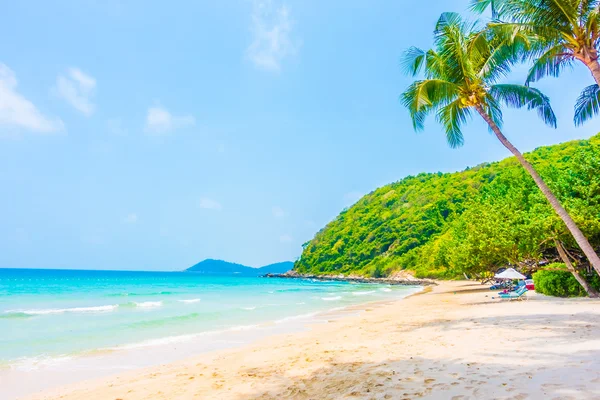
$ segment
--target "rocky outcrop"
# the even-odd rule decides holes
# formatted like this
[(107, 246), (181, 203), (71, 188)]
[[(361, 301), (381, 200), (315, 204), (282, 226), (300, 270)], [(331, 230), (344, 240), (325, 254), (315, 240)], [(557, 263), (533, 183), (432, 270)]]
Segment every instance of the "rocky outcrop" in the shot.
[(377, 283), (393, 285), (414, 285), (427, 286), (436, 284), (434, 281), (425, 279), (418, 279), (406, 272), (398, 273), (386, 278), (372, 278), (353, 275), (345, 275), (341, 274), (337, 275), (322, 275), (300, 274), (292, 270), (282, 274), (267, 274), (262, 277), (269, 278), (305, 279), (309, 279), (325, 281), (342, 281), (362, 283)]

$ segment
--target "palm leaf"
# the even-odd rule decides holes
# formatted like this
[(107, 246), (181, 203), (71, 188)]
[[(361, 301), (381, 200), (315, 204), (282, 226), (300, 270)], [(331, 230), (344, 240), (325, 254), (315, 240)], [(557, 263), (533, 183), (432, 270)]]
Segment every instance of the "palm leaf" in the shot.
[(526, 81), (526, 85), (536, 81), (546, 76), (558, 77), (566, 67), (572, 67), (573, 57), (568, 54), (568, 50), (565, 49), (563, 45), (559, 44), (550, 48), (536, 60), (530, 69)]
[(548, 125), (552, 127), (556, 127), (556, 117), (550, 105), (549, 98), (537, 89), (525, 85), (503, 84), (493, 85), (490, 89), (490, 95), (498, 101), (510, 107), (517, 108), (525, 107), (529, 110), (536, 110), (540, 118)]
[(502, 7), (505, 0), (472, 0), (469, 7), (471, 11), (481, 14), (489, 8), (491, 11), (493, 19), (497, 19), (501, 16), (502, 12)]
[(600, 113), (600, 87), (596, 84), (594, 84), (585, 88), (576, 100), (574, 120), (575, 125), (580, 125)]
[(425, 63), (426, 59), (426, 53), (422, 50), (418, 48), (413, 46), (408, 49), (404, 54), (401, 59), (400, 64), (404, 72), (409, 75), (416, 76), (421, 70)]
[(408, 109), (412, 119), (414, 130), (422, 130), (424, 125), (424, 120), (428, 113), (436, 107), (442, 106), (455, 100), (459, 91), (459, 87), (453, 83), (437, 79), (430, 79), (417, 81), (410, 85), (408, 89), (402, 94), (401, 99), (402, 104)]
[(464, 143), (464, 137), (461, 128), (471, 117), (471, 109), (463, 107), (461, 105), (460, 99), (458, 99), (453, 102), (439, 108), (437, 115), (437, 121), (444, 127), (448, 144), (452, 148), (456, 148), (462, 146)]

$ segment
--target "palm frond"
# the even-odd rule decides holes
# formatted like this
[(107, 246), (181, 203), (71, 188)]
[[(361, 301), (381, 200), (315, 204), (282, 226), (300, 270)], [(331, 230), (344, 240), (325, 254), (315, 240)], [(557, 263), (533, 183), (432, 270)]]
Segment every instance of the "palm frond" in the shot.
[(495, 82), (499, 79), (508, 75), (512, 66), (522, 58), (523, 48), (528, 45), (517, 41), (502, 41), (498, 38), (494, 38), (495, 43), (489, 44), (490, 51), (484, 59), (482, 59), (483, 62), (476, 67), (478, 77), (491, 83)]
[(577, 99), (575, 106), (574, 122), (577, 126), (582, 124), (596, 115), (600, 113), (600, 87), (596, 84), (594, 84), (585, 88)]
[(509, 0), (504, 3), (502, 10), (503, 16), (509, 17), (510, 21), (530, 24), (539, 27), (551, 27), (559, 30), (566, 34), (572, 34), (574, 28), (578, 26), (578, 11), (576, 1), (570, 0)]
[(471, 117), (471, 109), (467, 107), (462, 107), (460, 100), (458, 99), (440, 108), (436, 116), (438, 122), (444, 127), (448, 144), (452, 148), (456, 148), (462, 146), (464, 143), (464, 137), (461, 128)]
[[(503, 116), (500, 104), (490, 94), (485, 98), (484, 110), (490, 117), (499, 128), (502, 128), (503, 122)], [(490, 128), (491, 131), (491, 127)]]
[(422, 130), (425, 118), (433, 109), (444, 105), (454, 101), (460, 89), (455, 84), (441, 80), (429, 79), (417, 81), (410, 85), (407, 89), (401, 96), (401, 103), (408, 109), (412, 119), (414, 130)]
[(474, 12), (480, 14), (484, 13), (488, 9), (490, 9), (493, 19), (497, 19), (501, 17), (503, 4), (505, 1), (503, 0), (472, 0), (469, 9)]
[(434, 79), (438, 78), (447, 79), (447, 72), (449, 69), (448, 65), (448, 60), (431, 48), (426, 54), (426, 65), (425, 76), (429, 79)]
[(401, 58), (400, 63), (402, 69), (404, 73), (408, 75), (415, 76), (421, 71), (425, 64), (426, 60), (426, 53), (421, 49), (413, 46), (406, 50)]
[(491, 96), (501, 103), (503, 103), (507, 106), (515, 108), (520, 108), (525, 107), (529, 110), (536, 110), (540, 118), (548, 125), (555, 128), (557, 124), (555, 115), (550, 105), (549, 98), (537, 89), (525, 85), (503, 84), (498, 84), (491, 87), (489, 92)]
[(446, 60), (448, 79), (454, 82), (461, 81), (474, 78), (474, 73), (468, 58), (467, 39), (468, 35), (473, 31), (473, 26), (464, 21), (458, 13), (452, 13), (448, 12), (442, 14), (438, 20), (434, 33), (434, 40), (437, 52)]
[(546, 76), (558, 77), (565, 68), (572, 67), (573, 58), (564, 47), (564, 46), (560, 44), (550, 48), (536, 60), (530, 69), (526, 81), (526, 86)]

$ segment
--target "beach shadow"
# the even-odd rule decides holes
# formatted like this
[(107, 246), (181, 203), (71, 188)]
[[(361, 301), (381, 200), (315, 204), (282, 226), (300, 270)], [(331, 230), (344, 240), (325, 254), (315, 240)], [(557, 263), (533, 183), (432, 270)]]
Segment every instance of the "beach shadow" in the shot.
[[(459, 335), (466, 330), (509, 328), (506, 338), (498, 346), (476, 350), (478, 362), (472, 361), (469, 354), (458, 354), (454, 357), (437, 357), (411, 356), (366, 362), (361, 361), (347, 362), (347, 354), (343, 360), (332, 353), (324, 366), (322, 360), (312, 369), (309, 360), (301, 360), (301, 365), (290, 364), (289, 369), (285, 371), (256, 368), (241, 371), (242, 378), (257, 377), (250, 385), (253, 391), (231, 399), (257, 399), (264, 400), (287, 399), (305, 400), (312, 399), (448, 399), (455, 400), (478, 399), (516, 399), (520, 400), (541, 398), (554, 400), (600, 398), (600, 326), (598, 314), (581, 312), (573, 314), (554, 314), (514, 315), (446, 320), (440, 319), (415, 327), (405, 327), (413, 332), (433, 326), (442, 331), (444, 336)], [(511, 345), (527, 340), (527, 352), (510, 352)], [(543, 336), (549, 325), (552, 322), (552, 335)], [(512, 329), (520, 330), (520, 335), (509, 336)]]

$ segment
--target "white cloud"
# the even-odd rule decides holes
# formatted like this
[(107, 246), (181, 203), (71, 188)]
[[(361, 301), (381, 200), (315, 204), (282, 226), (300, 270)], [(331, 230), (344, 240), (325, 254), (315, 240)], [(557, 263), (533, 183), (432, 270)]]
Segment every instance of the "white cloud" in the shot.
[(253, 40), (247, 49), (247, 55), (252, 62), (258, 67), (263, 69), (278, 72), (281, 68), (281, 64), (285, 57), (295, 55), (299, 46), (299, 42), (292, 37), (292, 33), (293, 23), (291, 19), (289, 9), (285, 6), (274, 7), (272, 0), (255, 0), (253, 3), (251, 32), (252, 30)]
[(0, 63), (0, 125), (23, 128), (34, 132), (47, 133), (64, 130), (64, 124), (60, 119), (56, 118), (51, 119), (40, 113), (36, 106), (17, 91), (18, 82), (15, 74), (9, 67), (4, 64)]
[(138, 215), (135, 213), (130, 213), (125, 217), (124, 222), (129, 224), (133, 224), (137, 222), (138, 220)]
[(199, 203), (199, 207), (203, 209), (220, 210), (224, 207), (218, 202), (212, 199), (205, 197), (204, 197), (200, 199)]
[(194, 117), (190, 115), (184, 115), (180, 116), (172, 115), (166, 108), (159, 106), (153, 106), (148, 109), (145, 128), (146, 132), (153, 134), (163, 134), (168, 133), (178, 128), (195, 125), (196, 122)]
[(281, 243), (288, 243), (292, 242), (293, 238), (289, 235), (287, 234), (283, 234), (285, 235), (281, 235), (279, 239)]
[(56, 93), (74, 108), (87, 116), (91, 116), (93, 114), (95, 107), (91, 100), (95, 93), (96, 84), (96, 80), (92, 77), (86, 74), (77, 68), (72, 67), (68, 69), (67, 76), (60, 75), (57, 77), (56, 88)]
[(278, 218), (282, 218), (286, 216), (288, 214), (280, 207), (276, 206), (272, 208), (272, 213), (274, 217)]

